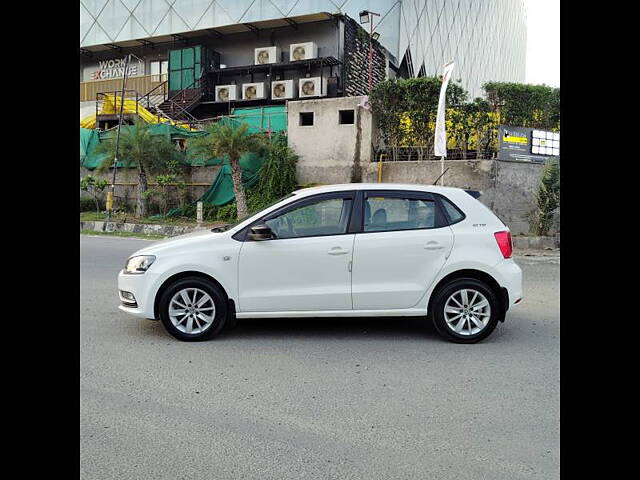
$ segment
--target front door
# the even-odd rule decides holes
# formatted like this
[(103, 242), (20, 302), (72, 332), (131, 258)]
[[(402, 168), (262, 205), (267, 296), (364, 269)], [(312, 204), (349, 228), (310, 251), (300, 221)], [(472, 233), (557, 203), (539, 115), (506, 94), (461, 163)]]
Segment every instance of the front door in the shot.
[(357, 233), (354, 245), (352, 288), (353, 306), (354, 310), (379, 310), (411, 308), (416, 305), (443, 267), (453, 245), (453, 235), (430, 193), (390, 191), (382, 192), (368, 191), (364, 197), (364, 217), (362, 233)]
[(347, 233), (354, 197), (353, 192), (341, 192), (305, 198), (267, 216), (255, 223), (263, 223), (270, 227), (276, 238), (269, 240), (257, 241), (245, 240), (240, 252), (239, 265), (239, 312), (278, 312), (352, 310), (350, 264), (352, 259), (354, 235)]

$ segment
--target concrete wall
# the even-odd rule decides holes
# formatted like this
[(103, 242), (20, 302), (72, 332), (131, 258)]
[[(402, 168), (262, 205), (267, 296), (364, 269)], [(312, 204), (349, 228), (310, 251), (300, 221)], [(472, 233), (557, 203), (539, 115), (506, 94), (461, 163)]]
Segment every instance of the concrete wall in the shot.
[[(288, 145), (300, 156), (297, 167), (297, 179), (300, 184), (313, 183), (348, 183), (352, 181), (359, 181), (358, 166), (363, 168), (369, 163), (371, 156), (371, 113), (357, 106), (363, 97), (340, 97), (330, 99), (295, 101), (288, 102)], [(339, 110), (354, 110), (354, 124), (346, 125), (339, 125)], [(300, 126), (300, 116), (301, 112), (314, 112), (314, 126)]]
[[(521, 162), (510, 162), (494, 160), (451, 160), (445, 162), (444, 185), (481, 191), (482, 195), (479, 199), (500, 217), (510, 228), (513, 234), (529, 234), (530, 226), (528, 216), (536, 209), (535, 196), (544, 165)], [(432, 184), (441, 174), (441, 166), (439, 161), (404, 161), (400, 162), (383, 162), (382, 181), (392, 183)], [(378, 182), (378, 162), (371, 162), (366, 166), (363, 176), (363, 182)], [(554, 231), (560, 230), (558, 220), (554, 227)]]
[[(204, 183), (208, 185), (200, 186), (188, 186), (187, 190), (191, 200), (197, 199), (205, 192), (216, 177), (220, 166), (195, 166), (189, 168), (181, 180), (187, 183)], [(120, 202), (127, 198), (131, 208), (135, 208), (136, 189), (136, 185), (116, 185), (115, 192), (115, 205), (117, 209), (120, 205)], [(117, 172), (116, 183), (137, 183), (137, 170), (134, 168), (119, 168)], [(100, 178), (104, 178), (111, 182), (113, 173), (113, 170), (100, 174), (93, 170), (93, 171), (80, 167), (80, 178), (89, 175)], [(172, 200), (171, 203), (177, 206), (178, 202), (177, 189), (171, 189), (170, 194)], [(153, 174), (148, 176), (148, 183), (155, 183), (155, 175)], [(81, 197), (86, 196), (81, 190)], [(152, 201), (157, 201), (157, 199), (152, 199)]]

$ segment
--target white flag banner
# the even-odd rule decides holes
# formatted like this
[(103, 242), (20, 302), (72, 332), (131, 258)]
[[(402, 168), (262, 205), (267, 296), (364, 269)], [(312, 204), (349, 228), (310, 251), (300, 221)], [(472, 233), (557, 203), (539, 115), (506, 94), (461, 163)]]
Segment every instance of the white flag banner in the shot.
[(447, 143), (445, 123), (446, 101), (446, 91), (455, 64), (452, 60), (444, 66), (443, 79), (440, 92), (435, 131), (434, 152), (436, 156), (446, 157), (447, 153)]

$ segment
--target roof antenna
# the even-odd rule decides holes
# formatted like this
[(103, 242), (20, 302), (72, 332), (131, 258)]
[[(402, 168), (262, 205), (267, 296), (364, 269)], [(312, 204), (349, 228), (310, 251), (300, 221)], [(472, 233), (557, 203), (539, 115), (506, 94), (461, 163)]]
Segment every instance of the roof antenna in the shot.
[(440, 175), (432, 184), (432, 185), (436, 185), (439, 179), (447, 172), (450, 167), (447, 167)]

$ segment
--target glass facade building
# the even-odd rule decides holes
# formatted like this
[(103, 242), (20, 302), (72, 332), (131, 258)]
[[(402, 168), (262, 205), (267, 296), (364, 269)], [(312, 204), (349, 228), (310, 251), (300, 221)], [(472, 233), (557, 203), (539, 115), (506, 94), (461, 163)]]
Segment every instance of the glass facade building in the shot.
[(472, 98), (482, 94), (481, 85), (488, 81), (502, 81), (525, 82), (526, 32), (525, 12), (522, 0), (80, 0), (80, 48), (139, 40), (232, 25), (325, 12), (345, 14), (357, 20), (360, 11), (365, 9), (381, 14), (375, 18), (376, 31), (380, 33), (380, 43), (395, 57), (397, 66), (403, 63), (409, 76), (428, 75), (441, 75), (443, 65), (453, 59), (456, 63), (453, 78), (460, 79)]

